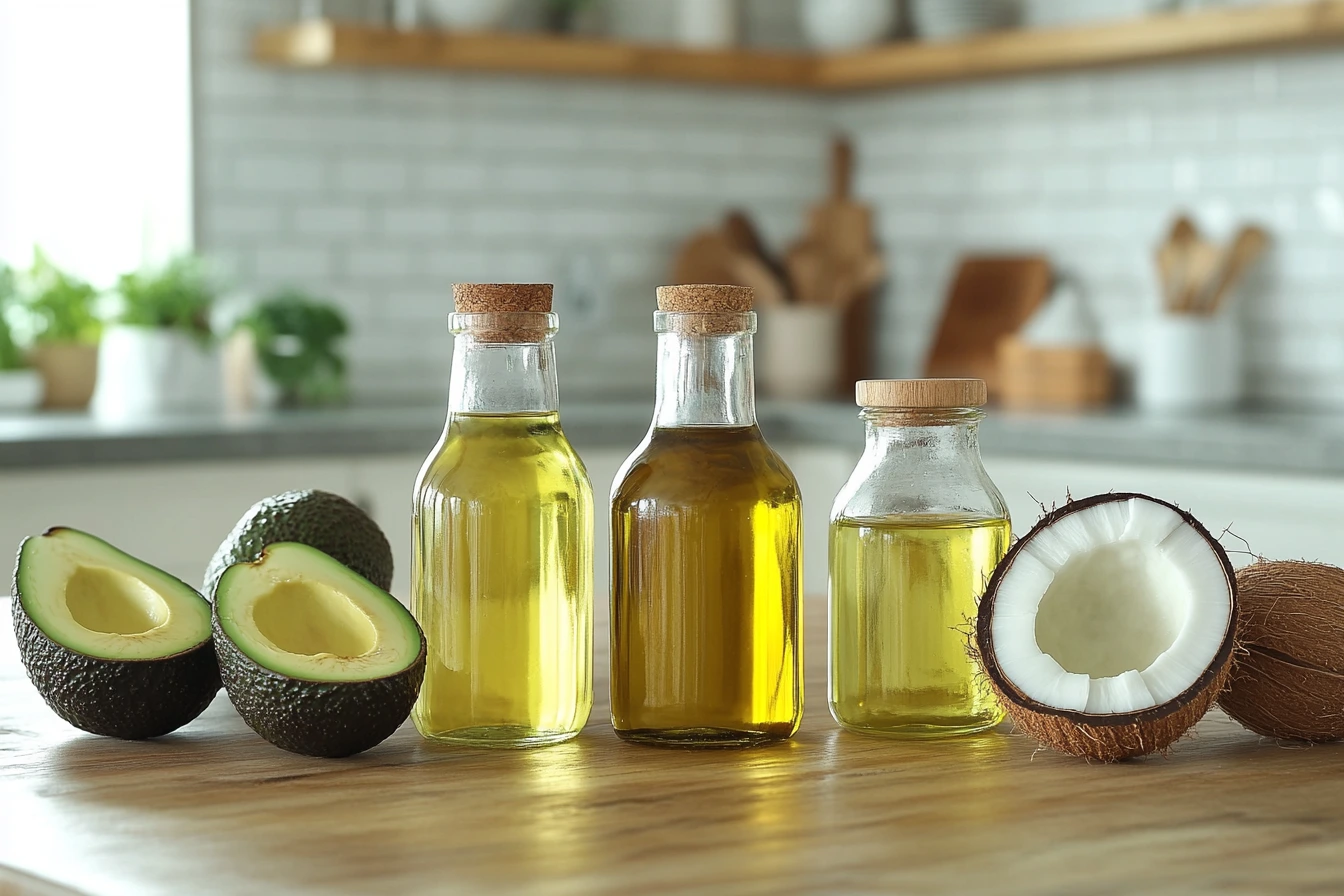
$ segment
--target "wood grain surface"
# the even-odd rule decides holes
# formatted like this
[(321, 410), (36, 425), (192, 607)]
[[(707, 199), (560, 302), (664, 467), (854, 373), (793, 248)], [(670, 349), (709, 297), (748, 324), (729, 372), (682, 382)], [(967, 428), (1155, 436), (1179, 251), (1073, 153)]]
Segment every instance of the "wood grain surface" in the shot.
[(92, 894), (477, 893), (854, 893), (1043, 893), (1056, 894), (1344, 892), (1344, 755), (1338, 747), (1282, 747), (1247, 733), (1222, 716), (1210, 717), (1168, 756), (1104, 767), (1046, 753), (1007, 729), (962, 740), (912, 743), (866, 738), (837, 730), (825, 708), (824, 599), (808, 605), (808, 706), (801, 733), (789, 744), (746, 751), (671, 751), (620, 744), (607, 726), (605, 673), (600, 673), (593, 721), (575, 742), (539, 750), (499, 753), (446, 748), (423, 743), (408, 725), (383, 746), (351, 760), (314, 760), (282, 753), (246, 730), (222, 695), (200, 720), (159, 742), (123, 743), (83, 735), (48, 711), (23, 674), (8, 623), (0, 624), (0, 862)]

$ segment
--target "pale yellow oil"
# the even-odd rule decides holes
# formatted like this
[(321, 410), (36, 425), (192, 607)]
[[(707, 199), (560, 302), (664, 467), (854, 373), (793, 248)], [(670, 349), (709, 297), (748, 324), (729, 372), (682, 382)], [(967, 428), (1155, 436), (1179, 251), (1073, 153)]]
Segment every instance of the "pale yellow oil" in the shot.
[(612, 723), (619, 737), (632, 741), (672, 745), (744, 745), (786, 739), (797, 730), (802, 710), (801, 647), (799, 635), (801, 505), (797, 481), (754, 426), (728, 427), (655, 428), (641, 452), (629, 462), (612, 498)]
[(591, 711), (592, 565), (592, 493), (585, 469), (563, 434), (556, 413), (494, 415), (457, 413), (452, 416), (445, 436), (420, 473), (413, 512), (412, 611), (425, 632), (428, 650), (426, 677), (412, 718), (426, 738), (478, 746), (524, 747), (568, 740), (583, 727)]
[(1003, 713), (968, 653), (969, 633), (974, 623), (978, 601), (994, 568), (1007, 551), (1010, 535), (1009, 520), (927, 515), (884, 519), (838, 519), (832, 523), (830, 538), (830, 594), (831, 614), (830, 703), (833, 716), (843, 727), (864, 733), (914, 737), (931, 737), (972, 733), (992, 727), (1002, 721)]

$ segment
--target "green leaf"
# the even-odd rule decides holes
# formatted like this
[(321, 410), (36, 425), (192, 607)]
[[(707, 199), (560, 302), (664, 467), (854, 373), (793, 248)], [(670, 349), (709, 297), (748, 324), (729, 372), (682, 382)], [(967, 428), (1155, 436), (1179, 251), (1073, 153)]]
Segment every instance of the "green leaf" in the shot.
[(117, 322), (126, 325), (182, 330), (205, 346), (214, 340), (210, 324), (210, 313), (216, 297), (216, 289), (201, 258), (189, 254), (177, 257), (159, 270), (139, 271), (123, 275), (118, 280), (118, 291), (122, 301), (122, 308), (116, 318)]
[(252, 331), (260, 364), (267, 375), (281, 390), (286, 404), (328, 404), (342, 401), (346, 395), (345, 364), (336, 344), (348, 333), (347, 320), (337, 307), (290, 289), (262, 301), (238, 326)]
[(101, 332), (101, 324), (94, 311), (98, 292), (93, 286), (59, 269), (41, 249), (35, 247), (32, 267), (15, 281), (15, 295), (25, 312), (27, 327), (34, 343), (97, 342)]

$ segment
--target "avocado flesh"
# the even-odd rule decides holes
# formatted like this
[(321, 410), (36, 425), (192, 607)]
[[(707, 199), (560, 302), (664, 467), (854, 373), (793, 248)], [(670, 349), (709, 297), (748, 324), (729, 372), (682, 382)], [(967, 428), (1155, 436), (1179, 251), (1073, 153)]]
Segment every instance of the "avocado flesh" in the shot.
[(91, 535), (69, 528), (57, 528), (22, 542), (15, 571), (13, 617), (21, 655), (31, 680), (57, 714), (86, 732), (128, 739), (143, 739), (169, 733), (195, 718), (208, 706), (221, 685), (212, 644), (209, 604), (188, 585)]
[(411, 613), (388, 593), (316, 549), (295, 542), (269, 545), (258, 561), (231, 566), (221, 577), (214, 596), (214, 627), (224, 685), (244, 721), (266, 739), (287, 750), (308, 755), (338, 757), (368, 750), (392, 734), (407, 719), (423, 678), (425, 661), (424, 639)]
[(207, 569), (202, 593), (211, 599), (225, 570), (234, 565), (256, 561), (268, 545), (288, 542), (301, 543), (317, 549), (347, 566), (382, 589), (390, 589), (393, 577), (393, 555), (386, 536), (371, 517), (353, 502), (333, 493), (317, 490), (302, 490), (278, 494), (257, 502), (239, 521), (217, 550)]

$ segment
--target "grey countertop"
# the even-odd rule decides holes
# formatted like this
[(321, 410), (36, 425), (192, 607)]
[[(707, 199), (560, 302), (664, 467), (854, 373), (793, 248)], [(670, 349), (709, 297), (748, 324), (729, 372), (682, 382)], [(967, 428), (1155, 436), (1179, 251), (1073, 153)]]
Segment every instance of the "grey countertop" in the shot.
[[(445, 413), (441, 406), (364, 407), (319, 411), (257, 413), (244, 416), (182, 415), (114, 423), (79, 414), (43, 414), (0, 418), (0, 469), (128, 463), (336, 455), (427, 453), (441, 430)], [(981, 441), (985, 454), (1321, 474), (1344, 474), (1344, 416), (1252, 411), (1206, 415), (1153, 416), (1122, 410), (1083, 416), (1024, 414), (991, 410), (982, 428)], [(763, 402), (758, 411), (763, 430), (773, 441), (860, 447), (862, 429), (852, 405)], [(651, 415), (650, 402), (566, 401), (561, 411), (565, 430), (579, 449), (634, 446), (646, 431)]]

